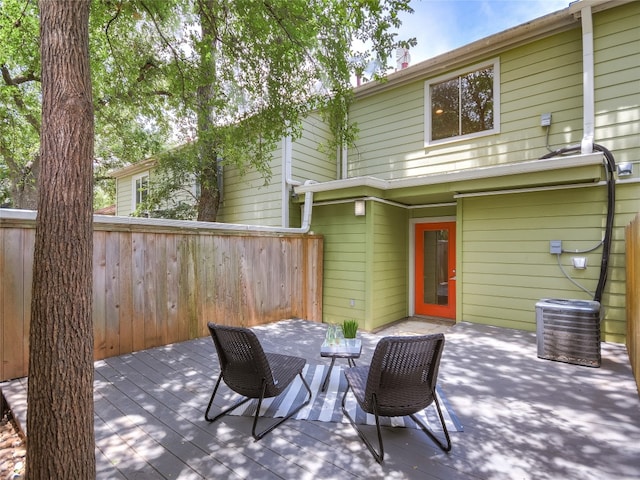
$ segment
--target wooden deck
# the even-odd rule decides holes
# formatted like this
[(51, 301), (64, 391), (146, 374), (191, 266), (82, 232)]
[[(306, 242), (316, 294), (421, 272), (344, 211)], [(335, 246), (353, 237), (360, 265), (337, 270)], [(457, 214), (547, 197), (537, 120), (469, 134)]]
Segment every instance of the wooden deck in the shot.
[[(103, 360), (96, 363), (95, 390), (95, 420), (97, 471), (99, 479), (346, 479), (350, 478), (381, 479), (636, 479), (640, 477), (640, 401), (624, 345), (602, 343), (602, 367), (591, 368), (537, 359), (535, 334), (461, 322), (447, 331), (439, 382), (465, 429), (451, 434), (453, 447), (449, 455), (442, 452), (417, 429), (385, 428), (385, 465), (377, 465), (350, 425), (291, 420), (257, 443), (250, 436), (251, 420), (246, 417), (228, 417), (211, 425), (202, 418), (218, 370), (213, 345), (209, 337)], [(318, 354), (325, 326), (295, 319), (255, 328), (266, 349), (305, 356), (310, 363), (329, 363)], [(26, 425), (24, 379), (0, 385), (18, 419)], [(368, 362), (378, 336), (364, 333), (362, 363)]]

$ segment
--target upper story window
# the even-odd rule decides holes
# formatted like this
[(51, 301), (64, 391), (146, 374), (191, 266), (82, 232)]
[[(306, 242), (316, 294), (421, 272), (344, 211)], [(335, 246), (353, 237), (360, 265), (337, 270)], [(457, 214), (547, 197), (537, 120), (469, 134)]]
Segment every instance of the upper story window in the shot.
[(497, 58), (485, 64), (476, 65), (462, 71), (426, 81), (425, 129), (425, 144), (427, 145), (455, 140), (471, 138), (483, 135), (498, 133), (500, 116), (499, 111), (499, 64)]
[(145, 201), (148, 195), (149, 189), (149, 172), (145, 172), (134, 176), (132, 180), (134, 192), (132, 209), (135, 210), (139, 204)]

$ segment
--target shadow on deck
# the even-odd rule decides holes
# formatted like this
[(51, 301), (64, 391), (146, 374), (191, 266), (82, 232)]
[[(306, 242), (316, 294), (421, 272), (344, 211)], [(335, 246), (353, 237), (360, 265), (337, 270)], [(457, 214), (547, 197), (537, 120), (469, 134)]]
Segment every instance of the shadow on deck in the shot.
[[(624, 345), (602, 343), (602, 367), (592, 368), (538, 359), (536, 353), (536, 339), (533, 333), (465, 323), (445, 328), (446, 342), (440, 370), (440, 384), (464, 427), (464, 432), (452, 432), (453, 451), (446, 455), (417, 430), (401, 428), (385, 428), (385, 465), (377, 465), (349, 425), (291, 420), (259, 442), (252, 441), (249, 417), (229, 417), (210, 425), (202, 415), (218, 372), (214, 346), (208, 337), (95, 362), (95, 423), (98, 478), (143, 479), (253, 478), (316, 479), (372, 478), (397, 479), (637, 479), (640, 474), (640, 401)], [(326, 330), (324, 325), (300, 320), (288, 320), (255, 329), (267, 350), (304, 356), (311, 363), (329, 363), (318, 354)], [(26, 425), (26, 381), (22, 379), (0, 385), (12, 409), (22, 425)], [(363, 354), (360, 363), (368, 362), (379, 337), (399, 330), (383, 330), (374, 335), (363, 332)], [(407, 333), (412, 329), (404, 325), (400, 331)]]

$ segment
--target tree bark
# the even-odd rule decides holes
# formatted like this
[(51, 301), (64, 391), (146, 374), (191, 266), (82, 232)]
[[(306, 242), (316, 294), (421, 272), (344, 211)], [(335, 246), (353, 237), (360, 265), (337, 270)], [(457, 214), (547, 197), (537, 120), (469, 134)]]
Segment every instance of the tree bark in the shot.
[(90, 0), (40, 0), (40, 38), (42, 65), (42, 121), (37, 215), (31, 312), (27, 425), (28, 431), (26, 476), (30, 479), (95, 479), (95, 463), (93, 375), (92, 276), (92, 241), (93, 237), (92, 190), (93, 133), (94, 127), (88, 45), (88, 24)]
[(37, 191), (36, 187), (39, 170), (39, 155), (35, 155), (33, 160), (23, 167), (19, 167), (14, 162), (14, 168), (11, 169), (9, 174), (11, 203), (11, 208), (33, 210), (37, 209)]
[(212, 0), (203, 0), (199, 5), (199, 13), (202, 35), (202, 41), (199, 45), (200, 65), (200, 84), (196, 92), (197, 99), (198, 153), (200, 165), (200, 193), (197, 211), (197, 221), (216, 222), (220, 201), (220, 194), (218, 184), (217, 146), (215, 139), (215, 126), (212, 119), (213, 101), (215, 97), (215, 86), (213, 82), (216, 67), (213, 53), (216, 47), (213, 22), (215, 18), (207, 13), (212, 11)]

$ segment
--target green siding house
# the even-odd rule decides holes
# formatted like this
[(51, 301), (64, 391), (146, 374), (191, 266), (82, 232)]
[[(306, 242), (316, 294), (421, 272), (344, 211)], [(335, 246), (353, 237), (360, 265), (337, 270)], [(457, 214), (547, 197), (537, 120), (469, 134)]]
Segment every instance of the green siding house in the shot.
[[(364, 329), (371, 330), (408, 316), (423, 315), (535, 331), (537, 301), (548, 298), (592, 300), (598, 293), (603, 257), (608, 260), (606, 283), (600, 293), (603, 340), (623, 342), (626, 333), (624, 228), (640, 208), (640, 1), (581, 0), (562, 10), (388, 75), (386, 82), (369, 82), (355, 88), (355, 99), (348, 116), (360, 129), (356, 143), (328, 158), (318, 148), (330, 135), (318, 117), (307, 119), (301, 140), (284, 139), (272, 162), (273, 177), (266, 187), (261, 179), (224, 172), (224, 198), (219, 217), (222, 222), (291, 228), (309, 221), (308, 229), (324, 236), (323, 316), (326, 323), (355, 318)], [(118, 177), (118, 214), (130, 214), (134, 170)], [(313, 200), (310, 217), (301, 218), (301, 204)], [(608, 209), (615, 210), (612, 229), (607, 230)], [(608, 151), (614, 156), (617, 168), (606, 160)], [(611, 202), (611, 184), (615, 184), (615, 202)]]

